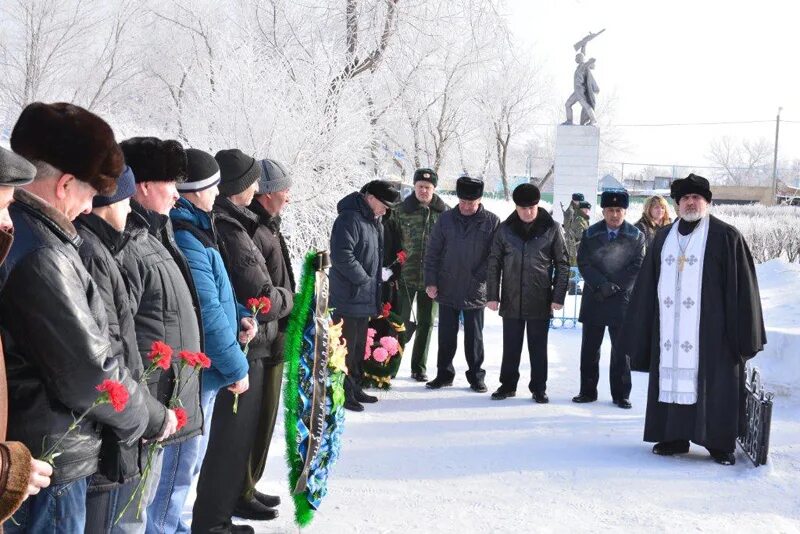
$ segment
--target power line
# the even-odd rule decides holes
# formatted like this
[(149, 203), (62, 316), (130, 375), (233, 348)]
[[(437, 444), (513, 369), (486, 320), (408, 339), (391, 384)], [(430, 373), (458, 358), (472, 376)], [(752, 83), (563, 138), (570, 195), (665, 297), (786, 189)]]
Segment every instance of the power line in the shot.
[[(651, 123), (629, 124), (609, 124), (608, 127), (670, 127), (693, 126), (707, 126), (730, 125), (759, 124), (771, 124), (776, 121), (772, 119), (770, 120), (733, 121), (701, 122), (667, 123)], [(554, 123), (534, 123), (532, 126), (553, 127)], [(780, 122), (791, 123), (800, 123), (800, 120), (783, 120)]]

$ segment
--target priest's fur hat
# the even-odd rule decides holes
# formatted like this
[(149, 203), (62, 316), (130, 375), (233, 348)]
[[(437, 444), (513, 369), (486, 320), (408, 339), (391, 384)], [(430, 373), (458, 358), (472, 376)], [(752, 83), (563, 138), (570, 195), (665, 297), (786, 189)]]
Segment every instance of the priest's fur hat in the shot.
[(712, 196), (709, 181), (703, 177), (692, 173), (685, 178), (673, 181), (670, 187), (670, 195), (677, 203), (682, 196), (689, 194), (698, 194), (704, 197), (707, 202), (711, 202)]

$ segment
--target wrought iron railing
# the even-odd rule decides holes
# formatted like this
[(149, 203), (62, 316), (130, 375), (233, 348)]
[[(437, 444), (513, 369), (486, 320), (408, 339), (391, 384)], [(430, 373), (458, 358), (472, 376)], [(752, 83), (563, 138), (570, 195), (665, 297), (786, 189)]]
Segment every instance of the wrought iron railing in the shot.
[(736, 441), (755, 466), (766, 464), (768, 455), (770, 430), (774, 394), (765, 390), (758, 369), (752, 368), (748, 365), (745, 370), (745, 409), (746, 425)]

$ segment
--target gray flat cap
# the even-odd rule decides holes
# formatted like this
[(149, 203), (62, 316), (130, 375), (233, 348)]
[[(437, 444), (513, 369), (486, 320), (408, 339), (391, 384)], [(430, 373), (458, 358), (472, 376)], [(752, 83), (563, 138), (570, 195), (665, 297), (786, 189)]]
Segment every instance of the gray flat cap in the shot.
[(25, 185), (32, 182), (37, 172), (36, 167), (20, 155), (4, 148), (0, 147), (0, 185), (13, 187)]

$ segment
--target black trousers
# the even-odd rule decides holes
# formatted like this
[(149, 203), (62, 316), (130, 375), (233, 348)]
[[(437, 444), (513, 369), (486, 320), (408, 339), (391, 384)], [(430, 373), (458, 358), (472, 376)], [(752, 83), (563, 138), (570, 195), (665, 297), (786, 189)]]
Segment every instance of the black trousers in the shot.
[[(602, 325), (595, 325), (583, 323), (582, 328), (581, 365), (581, 384), (580, 393), (587, 396), (596, 398), (599, 375), (600, 348), (602, 343), (606, 327)], [(611, 343), (609, 378), (612, 399), (618, 400), (623, 399), (628, 399), (631, 389), (631, 374), (629, 357), (619, 350), (620, 334), (621, 327), (608, 326)]]
[(256, 485), (263, 475), (276, 422), (279, 407), (284, 363), (265, 366), (265, 377), (264, 388), (260, 410), (258, 428), (248, 464), (242, 498), (246, 501), (252, 500)]
[(484, 308), (463, 310), (440, 304), (439, 309), (437, 378), (452, 380), (455, 376), (453, 361), (457, 348), (457, 342), (459, 327), (459, 315), (463, 313), (464, 323), (464, 350), (468, 369), (466, 373), (466, 377), (470, 384), (484, 381), (485, 371), (482, 366), (484, 359), (483, 329), (484, 321)]
[(333, 314), (334, 323), (343, 320), (342, 337), (346, 340), (347, 351), (346, 362), (348, 369), (348, 375), (345, 380), (345, 388), (347, 394), (351, 394), (355, 390), (360, 390), (362, 386), (363, 372), (362, 362), (363, 362), (366, 346), (369, 318), (359, 318), (334, 315)]
[(503, 350), (500, 379), (502, 389), (506, 391), (516, 391), (518, 381), (520, 376), (519, 369), (524, 336), (527, 328), (527, 342), (531, 371), (531, 378), (529, 384), (529, 390), (533, 393), (545, 393), (548, 369), (547, 346), (549, 328), (549, 319), (533, 320), (503, 318)]
[(192, 533), (207, 533), (214, 527), (229, 524), (235, 507), (244, 489), (249, 464), (261, 416), (266, 370), (263, 360), (249, 361), (249, 390), (239, 396), (237, 413), (233, 414), (234, 395), (224, 387), (217, 395), (212, 419), (208, 446), (199, 476), (196, 500), (193, 507), (192, 520)]

